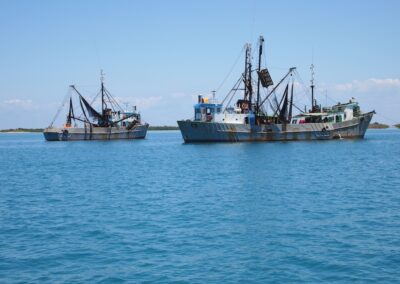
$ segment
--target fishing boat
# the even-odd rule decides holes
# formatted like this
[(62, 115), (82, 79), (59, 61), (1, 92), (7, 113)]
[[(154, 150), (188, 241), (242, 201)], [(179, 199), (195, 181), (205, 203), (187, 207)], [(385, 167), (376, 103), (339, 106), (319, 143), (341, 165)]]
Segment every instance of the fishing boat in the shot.
[[(141, 122), (141, 116), (135, 106), (130, 109), (123, 109), (110, 93), (104, 86), (104, 75), (101, 71), (101, 89), (90, 104), (77, 89), (74, 84), (70, 86), (70, 95), (67, 96), (50, 125), (43, 132), (44, 136), (47, 141), (62, 141), (85, 140), (105, 140), (128, 139), (145, 139), (149, 124)], [(61, 127), (54, 127), (53, 125), (60, 112), (69, 100), (69, 106), (65, 124)], [(77, 96), (81, 111), (81, 115), (75, 115), (73, 100), (73, 96)], [(93, 105), (100, 96), (101, 102), (101, 110), (97, 111)]]
[[(314, 68), (311, 64), (311, 107), (307, 110), (307, 106), (303, 108), (296, 104), (294, 96), (295, 77), (299, 76), (295, 67), (290, 68), (278, 84), (274, 84), (268, 69), (261, 67), (264, 40), (261, 35), (258, 42), (258, 66), (254, 70), (252, 66), (250, 43), (245, 45), (245, 69), (234, 86), (220, 103), (216, 101), (214, 91), (212, 98), (198, 95), (198, 102), (194, 106), (194, 118), (178, 121), (178, 123), (184, 142), (234, 142), (257, 141), (323, 140), (357, 138), (363, 138), (375, 111), (363, 113), (360, 109), (358, 102), (352, 97), (347, 103), (338, 103), (330, 107), (318, 105), (314, 95)], [(233, 100), (239, 94), (240, 96), (233, 105), (229, 105)], [(279, 100), (277, 94), (279, 88), (282, 92)]]

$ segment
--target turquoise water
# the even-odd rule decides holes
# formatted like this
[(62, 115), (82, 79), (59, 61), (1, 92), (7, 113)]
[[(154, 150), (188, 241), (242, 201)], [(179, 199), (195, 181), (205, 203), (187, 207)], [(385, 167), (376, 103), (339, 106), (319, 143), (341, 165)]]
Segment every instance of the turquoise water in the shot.
[(309, 282), (384, 282), (391, 283), (400, 281), (400, 130), (368, 130), (365, 140), (347, 141), (217, 144), (182, 144), (180, 132), (149, 132), (146, 140), (137, 141), (89, 142), (45, 142), (41, 134), (2, 134), (0, 139), (0, 282), (74, 283), (93, 282), (113, 283), (134, 282), (224, 283)]

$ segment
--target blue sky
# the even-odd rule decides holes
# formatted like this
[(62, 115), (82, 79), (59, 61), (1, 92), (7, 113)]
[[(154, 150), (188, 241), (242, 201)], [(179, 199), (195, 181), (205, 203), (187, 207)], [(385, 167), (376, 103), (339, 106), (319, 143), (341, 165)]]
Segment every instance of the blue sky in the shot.
[[(0, 35), (2, 39), (0, 46), (0, 128), (21, 127), (45, 127), (50, 123), (70, 84), (75, 84), (88, 95), (97, 92), (100, 68), (106, 73), (106, 85), (112, 94), (124, 100), (138, 105), (144, 120), (154, 125), (172, 125), (179, 119), (191, 117), (196, 95), (208, 93), (219, 86), (228, 73), (246, 41), (255, 44), (259, 35), (263, 35), (265, 39), (266, 62), (274, 80), (278, 81), (290, 66), (296, 66), (305, 83), (309, 82), (309, 67), (313, 58), (316, 74), (317, 94), (323, 104), (327, 93), (330, 103), (346, 100), (352, 96), (356, 97), (365, 111), (374, 109), (378, 112), (374, 120), (393, 124), (400, 121), (400, 59), (399, 55), (400, 49), (400, 1), (217, 1), (40, 1), (12, 1), (0, 0)], [(216, 96), (221, 99), (241, 74), (243, 64), (241, 60)]]

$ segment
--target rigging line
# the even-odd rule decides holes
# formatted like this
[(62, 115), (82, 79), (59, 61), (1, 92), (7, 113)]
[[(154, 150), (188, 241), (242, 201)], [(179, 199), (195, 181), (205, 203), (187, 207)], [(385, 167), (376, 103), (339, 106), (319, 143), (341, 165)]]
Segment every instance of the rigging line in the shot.
[[(232, 100), (235, 95), (238, 88), (239, 87), (242, 80), (242, 78), (240, 78), (236, 83), (234, 87), (233, 87), (231, 91), (232, 95), (231, 95), (229, 100), (227, 104), (225, 104), (225, 108), (224, 108), (223, 112), (225, 112), (227, 107), (229, 106)], [(227, 95), (226, 99), (228, 97)]]
[[(309, 98), (308, 96), (310, 95), (310, 89), (306, 87), (306, 86), (300, 75), (296, 69), (295, 75), (299, 82), (299, 83), (303, 89), (304, 93), (303, 94), (303, 99), (306, 99), (307, 102)], [(300, 100), (296, 100), (297, 102)]]
[[(327, 99), (328, 99), (334, 103), (336, 103), (336, 100), (335, 99), (331, 97), (326, 94), (325, 94)], [(306, 88), (304, 83), (301, 78), (299, 73), (296, 71), (297, 72), (296, 74), (298, 77), (300, 82), (305, 86), (302, 87)], [(309, 91), (307, 87), (307, 93), (305, 94), (309, 94)], [(327, 89), (326, 90), (327, 92)]]
[(245, 50), (245, 46), (243, 46), (239, 54), (230, 70), (227, 75), (223, 80), (216, 90), (216, 92), (218, 92), (224, 84), (229, 77), (233, 71), (242, 55), (244, 50)]
[[(268, 88), (262, 88), (260, 89), (262, 93), (261, 95), (260, 93), (260, 100), (262, 101), (264, 95), (266, 95), (266, 89)], [(262, 105), (259, 107), (262, 108)]]
[(224, 103), (228, 97), (229, 97), (233, 90), (237, 89), (239, 84), (240, 84), (240, 83), (242, 79), (242, 75), (237, 81), (231, 90), (230, 90), (221, 103), (221, 104), (225, 104)]
[[(294, 101), (295, 101), (294, 97), (296, 96), (293, 96), (293, 98), (292, 105), (299, 111), (301, 112), (299, 113), (304, 113), (304, 111), (298, 107)], [(296, 73), (297, 75), (297, 69), (296, 71), (292, 77), (291, 80), (292, 78), (292, 84), (293, 84), (292, 86), (294, 87), (295, 80), (297, 76)], [(302, 86), (304, 87), (303, 84)], [(296, 92), (297, 94), (297, 91)]]
[(122, 108), (117, 101), (106, 88), (104, 88), (107, 95), (111, 104), (113, 101), (119, 109), (120, 110), (122, 111), (123, 110)]
[(380, 116), (385, 119), (392, 121), (394, 123), (398, 123), (398, 121), (396, 121), (379, 113), (376, 113), (376, 115)]
[[(88, 98), (90, 99), (91, 98), (93, 94), (95, 94), (93, 99), (91, 100), (90, 105), (94, 105), (92, 104), (94, 103), (101, 92), (99, 91), (98, 90), (97, 94), (87, 90), (86, 88), (81, 88), (84, 86), (80, 85), (79, 87), (82, 91), (83, 89), (83, 92), (88, 93), (89, 93), (89, 94)], [(78, 116), (80, 117), (83, 115)], [(74, 85), (75, 87), (77, 86), (75, 85)], [(88, 84), (87, 86), (89, 86)], [(91, 86), (93, 86), (92, 84)]]
[(306, 86), (300, 75), (296, 69), (295, 75), (299, 81), (301, 86), (302, 86), (304, 93), (303, 93), (306, 97), (307, 93), (308, 95), (310, 91), (309, 90)]
[(77, 118), (78, 118), (79, 121), (82, 117), (82, 115), (84, 115), (86, 119), (86, 114), (84, 110), (82, 109), (82, 105), (80, 97), (81, 97), (81, 95), (77, 90), (75, 86), (76, 85), (71, 85), (70, 87), (70, 91), (71, 89), (74, 90), (74, 94), (75, 92), (78, 96), (78, 100), (79, 100), (82, 112)]
[[(305, 96), (303, 97), (310, 95), (309, 90), (304, 83), (300, 75), (296, 69), (296, 74), (295, 74), (303, 88), (305, 92), (303, 95)], [(330, 100), (331, 102), (336, 103), (336, 100), (326, 94), (326, 98)], [(308, 97), (307, 98), (308, 100)]]
[(264, 104), (264, 103), (273, 92), (280, 86), (282, 82), (286, 80), (287, 78), (295, 69), (292, 69), (295, 67), (291, 68), (290, 68), (286, 75), (282, 78), (278, 84), (274, 86), (273, 90), (261, 101), (260, 106)]
[[(101, 94), (101, 90), (100, 90), (96, 93), (95, 94), (95, 95), (91, 101), (90, 101), (90, 105), (93, 105), (95, 101), (96, 101), (98, 96)], [(84, 93), (85, 92), (91, 93), (89, 92), (86, 90), (86, 92), (83, 88)], [(90, 97), (88, 98), (90, 99)]]
[(302, 113), (304, 113), (304, 111), (298, 107), (294, 102), (293, 105), (293, 106)]
[(50, 126), (48, 127), (52, 127), (55, 121), (59, 115), (61, 111), (64, 107), (68, 99), (72, 95), (71, 92), (70, 88), (68, 88), (67, 92), (62, 102), (62, 103), (58, 109), (56, 113), (56, 114), (51, 122)]
[(229, 106), (232, 100), (236, 93), (236, 91), (234, 91), (227, 104), (226, 104), (224, 109), (223, 112), (225, 112), (227, 107)]

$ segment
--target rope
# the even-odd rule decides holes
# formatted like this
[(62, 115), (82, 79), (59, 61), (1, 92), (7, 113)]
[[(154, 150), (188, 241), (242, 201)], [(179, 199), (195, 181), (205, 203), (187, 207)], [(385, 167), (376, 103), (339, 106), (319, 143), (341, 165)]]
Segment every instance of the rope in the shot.
[(223, 80), (216, 90), (216, 92), (218, 92), (224, 84), (231, 74), (236, 66), (236, 65), (241, 57), (243, 52), (245, 48), (245, 46), (243, 46), (243, 48), (241, 50), (234, 63), (227, 75)]
[(58, 109), (56, 113), (56, 114), (51, 122), (50, 126), (48, 127), (52, 127), (55, 121), (59, 115), (61, 111), (64, 107), (67, 101), (70, 96), (70, 89), (68, 88), (67, 94), (65, 96), (60, 107)]
[(393, 123), (397, 124), (399, 122), (397, 121), (396, 121), (383, 115), (379, 113), (377, 113), (375, 114), (383, 118), (392, 122)]
[[(224, 113), (226, 109), (230, 104), (238, 88), (239, 87), (242, 80), (242, 78), (241, 76), (237, 82), (236, 82), (234, 86), (224, 99), (222, 103), (223, 105), (225, 101), (229, 96), (231, 97), (230, 98), (227, 104), (225, 104)], [(230, 96), (231, 92), (233, 94)]]

